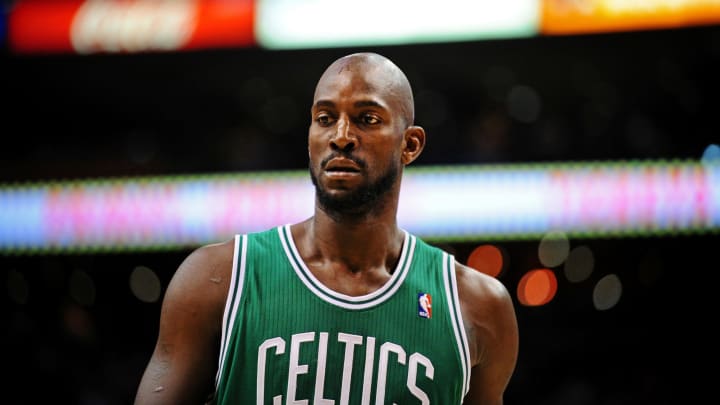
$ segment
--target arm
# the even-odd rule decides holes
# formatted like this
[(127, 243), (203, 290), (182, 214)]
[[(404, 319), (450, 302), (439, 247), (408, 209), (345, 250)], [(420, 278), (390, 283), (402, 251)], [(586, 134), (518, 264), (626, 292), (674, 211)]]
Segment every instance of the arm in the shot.
[(158, 337), (154, 351), (142, 377), (135, 399), (135, 404), (202, 404), (214, 393), (214, 381), (217, 368), (223, 312), (232, 270), (233, 241), (226, 243), (201, 247), (190, 254), (179, 267), (173, 276), (163, 300)]
[(499, 280), (456, 262), (456, 270), (461, 307), (468, 339), (472, 366), (469, 391), (463, 403), (467, 405), (503, 405), (503, 395), (516, 366), (519, 347), (519, 337), (517, 321), (511, 296), (503, 284)]

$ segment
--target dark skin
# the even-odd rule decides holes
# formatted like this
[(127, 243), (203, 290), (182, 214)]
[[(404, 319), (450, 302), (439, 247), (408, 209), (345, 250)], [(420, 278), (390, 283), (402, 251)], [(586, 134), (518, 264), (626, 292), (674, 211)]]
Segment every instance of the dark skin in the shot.
[[(424, 147), (427, 136), (422, 128), (414, 125), (412, 92), (405, 76), (393, 63), (380, 55), (363, 53), (345, 56), (330, 65), (318, 82), (311, 111), (312, 119), (308, 135), (310, 171), (317, 190), (314, 213), (309, 219), (291, 226), (292, 235), (300, 254), (310, 270), (326, 286), (340, 293), (352, 296), (365, 295), (377, 290), (390, 278), (399, 258), (403, 241), (403, 233), (396, 221), (403, 168), (418, 158)], [(135, 404), (196, 404), (205, 402), (212, 396), (217, 368), (222, 319), (232, 270), (233, 240), (223, 243), (204, 246), (191, 253), (179, 267), (170, 283), (163, 302), (158, 340), (137, 392)], [(511, 297), (503, 284), (496, 279), (456, 262), (456, 272), (463, 319), (469, 342), (472, 367), (470, 390), (463, 403), (478, 405), (500, 405), (516, 364), (519, 345), (518, 327)]]

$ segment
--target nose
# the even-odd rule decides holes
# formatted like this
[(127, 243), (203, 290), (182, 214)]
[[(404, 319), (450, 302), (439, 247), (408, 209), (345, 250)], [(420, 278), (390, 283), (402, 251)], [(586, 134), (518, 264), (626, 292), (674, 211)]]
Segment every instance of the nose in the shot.
[(332, 150), (340, 150), (346, 152), (353, 150), (356, 146), (357, 141), (351, 130), (351, 126), (347, 118), (340, 118), (337, 123), (335, 133), (331, 139), (330, 143)]

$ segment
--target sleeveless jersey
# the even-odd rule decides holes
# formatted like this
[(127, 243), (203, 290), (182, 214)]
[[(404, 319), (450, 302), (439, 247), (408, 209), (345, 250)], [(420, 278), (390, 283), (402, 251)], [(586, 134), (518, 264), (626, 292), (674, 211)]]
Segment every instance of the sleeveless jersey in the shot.
[(432, 404), (444, 405), (461, 404), (468, 389), (470, 375), (468, 346), (459, 307), (453, 256), (406, 232), (400, 259), (390, 279), (378, 290), (363, 296), (344, 295), (325, 287), (309, 270), (300, 257), (291, 235), (289, 224), (266, 231), (235, 236), (235, 253), (231, 281), (223, 319), (222, 338), (214, 404), (305, 404), (309, 405)]

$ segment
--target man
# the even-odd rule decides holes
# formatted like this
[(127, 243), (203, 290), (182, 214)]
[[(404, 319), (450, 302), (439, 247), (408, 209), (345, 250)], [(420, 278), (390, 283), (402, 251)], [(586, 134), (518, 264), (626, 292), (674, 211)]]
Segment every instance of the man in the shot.
[(136, 404), (196, 404), (204, 402), (227, 404), (316, 404), (320, 405), (369, 404), (500, 404), (516, 364), (518, 349), (518, 330), (513, 304), (506, 288), (497, 280), (456, 262), (453, 256), (427, 244), (398, 227), (396, 219), (403, 169), (420, 155), (427, 139), (423, 128), (414, 125), (414, 108), (411, 87), (401, 69), (379, 54), (361, 53), (344, 56), (330, 65), (319, 80), (314, 94), (308, 140), (310, 175), (317, 192), (314, 215), (302, 222), (248, 235), (238, 235), (232, 241), (201, 247), (188, 256), (175, 273), (164, 298), (157, 344), (137, 391)]

